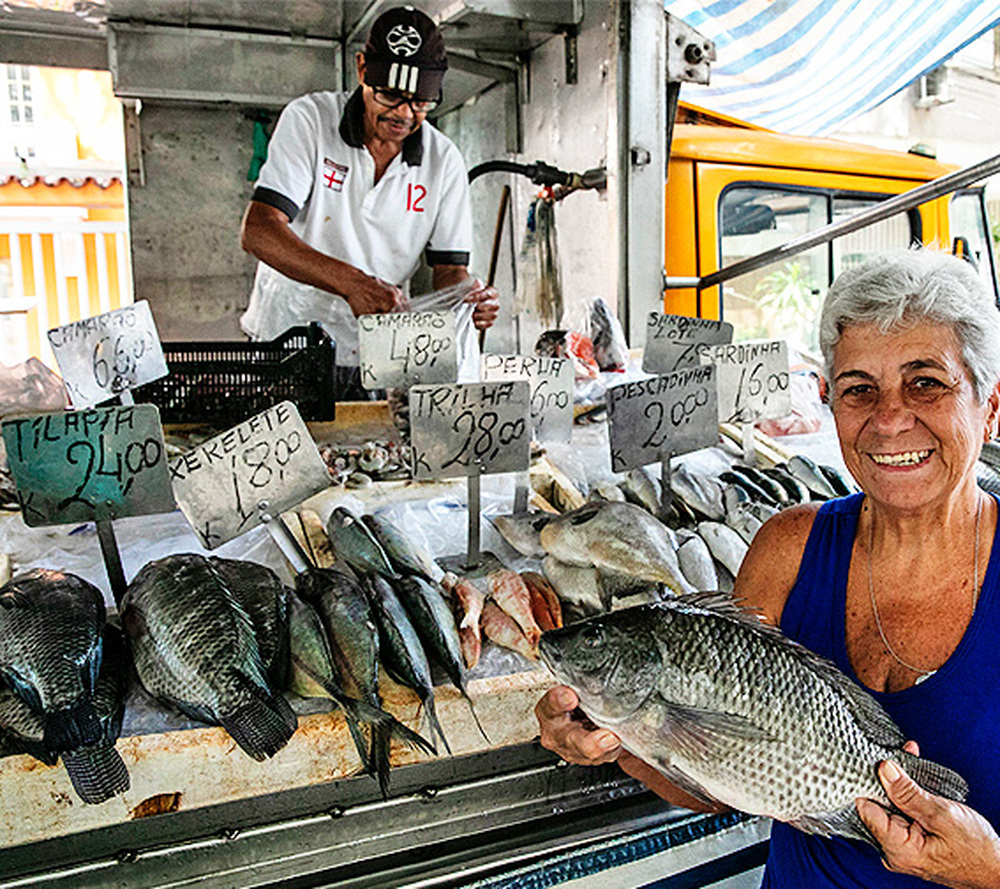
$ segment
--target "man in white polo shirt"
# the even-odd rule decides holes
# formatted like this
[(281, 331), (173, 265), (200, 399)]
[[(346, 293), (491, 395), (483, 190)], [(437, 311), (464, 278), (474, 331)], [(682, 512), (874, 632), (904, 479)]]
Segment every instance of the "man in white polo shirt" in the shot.
[[(242, 247), (260, 260), (247, 311), (240, 322), (253, 339), (272, 339), (291, 326), (319, 320), (336, 340), (338, 365), (353, 371), (341, 374), (341, 399), (366, 397), (357, 384), (357, 315), (406, 309), (408, 283), (424, 253), (437, 290), (467, 281), (472, 232), (467, 170), (457, 147), (424, 119), (438, 105), (447, 62), (442, 36), (430, 18), (410, 6), (385, 11), (373, 24), (364, 52), (357, 55), (358, 88), (352, 93), (315, 92), (291, 101), (282, 112), (271, 139), (268, 154), (242, 223)], [(466, 301), (474, 304), (473, 322), (481, 331), (493, 325), (499, 309), (497, 290), (474, 281)]]

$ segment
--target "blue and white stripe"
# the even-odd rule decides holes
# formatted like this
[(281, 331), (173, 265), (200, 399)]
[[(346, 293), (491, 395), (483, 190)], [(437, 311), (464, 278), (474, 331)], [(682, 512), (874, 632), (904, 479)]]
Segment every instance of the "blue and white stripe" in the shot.
[(825, 135), (872, 108), (935, 67), (1000, 21), (1000, 0), (755, 0), (665, 0), (664, 8), (716, 43), (717, 61), (712, 65), (710, 86), (684, 84), (680, 97), (695, 104), (782, 132), (804, 135)]

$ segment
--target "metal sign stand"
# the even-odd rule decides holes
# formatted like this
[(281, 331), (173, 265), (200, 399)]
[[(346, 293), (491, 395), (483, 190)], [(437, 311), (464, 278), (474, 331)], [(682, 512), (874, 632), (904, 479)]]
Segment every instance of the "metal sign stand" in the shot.
[(672, 499), (671, 474), (671, 461), (676, 455), (675, 451), (670, 450), (665, 459), (661, 460), (661, 476), (660, 481), (661, 485), (660, 518), (666, 518), (671, 507)]
[(514, 494), (513, 515), (522, 515), (528, 513), (528, 503), (530, 483), (530, 471), (518, 474)]
[(101, 520), (96, 522), (97, 531), (104, 563), (113, 596), (117, 607), (120, 608), (127, 586), (119, 550), (113, 528), (113, 522), (109, 520)]
[(481, 561), (480, 542), (480, 519), (481, 497), (479, 464), (473, 464), (467, 477), (468, 544), (467, 549), (467, 556), (463, 567), (468, 571), (479, 567)]
[(308, 556), (281, 516), (272, 516), (269, 512), (269, 503), (263, 499), (257, 505), (259, 520), (264, 526), (296, 574), (300, 574), (306, 571), (312, 563)]

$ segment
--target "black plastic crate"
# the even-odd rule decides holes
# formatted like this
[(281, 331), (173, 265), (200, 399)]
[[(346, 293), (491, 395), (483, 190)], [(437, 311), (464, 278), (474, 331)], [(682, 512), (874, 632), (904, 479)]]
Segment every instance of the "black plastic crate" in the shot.
[(136, 402), (158, 405), (163, 423), (239, 422), (286, 400), (294, 402), (304, 420), (333, 420), (335, 416), (335, 343), (317, 323), (304, 327), (292, 327), (275, 340), (254, 342), (214, 341), (163, 342), (162, 346), (169, 374), (165, 377), (135, 389), (133, 395)]

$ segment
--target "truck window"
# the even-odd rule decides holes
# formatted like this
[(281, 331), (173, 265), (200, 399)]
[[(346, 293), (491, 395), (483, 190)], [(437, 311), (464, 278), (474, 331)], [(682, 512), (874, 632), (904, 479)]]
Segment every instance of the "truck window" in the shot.
[[(813, 353), (818, 351), (818, 317), (821, 300), (829, 279), (827, 247), (820, 246), (777, 265), (769, 266), (728, 281), (723, 286), (723, 319), (733, 324), (735, 339), (775, 338), (788, 340), (792, 348)], [(820, 192), (759, 186), (740, 186), (725, 190), (720, 201), (720, 262), (723, 267), (783, 244), (796, 237), (824, 226), (829, 216), (829, 196)]]
[[(821, 304), (830, 283), (839, 272), (877, 254), (908, 247), (913, 240), (920, 240), (920, 215), (915, 211), (884, 220), (834, 240), (830, 246), (824, 245), (727, 282), (723, 289), (723, 319), (733, 323), (736, 339), (773, 338), (787, 340), (793, 350), (818, 356), (818, 326)], [(794, 238), (854, 214), (884, 199), (881, 195), (840, 194), (820, 189), (798, 189), (769, 186), (742, 185), (725, 190), (720, 201), (720, 260), (722, 267), (785, 243)]]
[(949, 203), (949, 225), (952, 242), (947, 248), (968, 258), (976, 268), (983, 281), (992, 291), (996, 293), (995, 273), (989, 241), (990, 235), (983, 203), (982, 191), (977, 188), (956, 192)]

